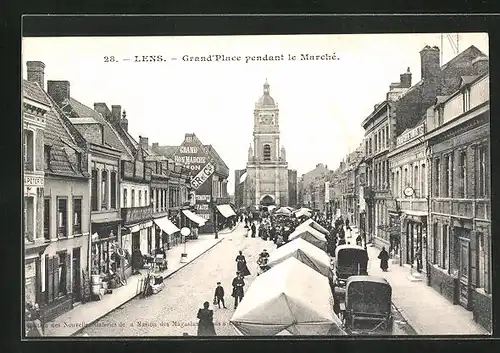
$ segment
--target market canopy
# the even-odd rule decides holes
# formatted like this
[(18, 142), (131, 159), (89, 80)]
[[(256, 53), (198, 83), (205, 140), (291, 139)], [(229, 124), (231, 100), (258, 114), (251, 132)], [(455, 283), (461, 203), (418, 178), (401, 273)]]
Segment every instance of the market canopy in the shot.
[(300, 224), (297, 228), (303, 228), (307, 226), (308, 226), (318, 231), (326, 236), (327, 235), (329, 235), (329, 231), (325, 228), (320, 225), (320, 224), (316, 222), (312, 219), (307, 219), (307, 220)]
[(220, 213), (226, 218), (228, 218), (232, 216), (236, 216), (236, 214), (232, 208), (229, 204), (224, 204), (222, 205), (218, 205), (216, 206)]
[(289, 237), (290, 241), (294, 240), (298, 238), (301, 238), (309, 242), (324, 251), (328, 250), (327, 249), (327, 242), (325, 236), (321, 233), (313, 228), (309, 227), (310, 226), (306, 226), (302, 228), (298, 227)]
[(270, 212), (277, 207), (274, 205), (269, 205), (271, 206), (267, 206), (268, 211)]
[(251, 285), (230, 320), (231, 325), (242, 335), (251, 336), (262, 336), (283, 335), (285, 330), (294, 335), (346, 335), (341, 327), (342, 323), (333, 310), (333, 297), (328, 278), (315, 271), (295, 258), (290, 258), (257, 277)]
[(168, 215), (164, 217), (157, 219), (155, 219), (154, 222), (159, 227), (166, 233), (170, 235), (180, 231), (180, 230), (174, 223), (169, 220)]
[(278, 209), (275, 213), (277, 215), (283, 215), (290, 216), (292, 213), (289, 209), (285, 207), (282, 207)]
[(182, 210), (182, 211), (186, 217), (187, 217), (192, 221), (196, 223), (200, 226), (203, 226), (207, 221), (207, 220), (194, 213), (189, 210)]
[(312, 215), (312, 211), (306, 208), (302, 208), (294, 212), (295, 217), (298, 218), (303, 217), (301, 216), (311, 217)]
[(298, 238), (290, 242), (289, 242), (272, 252), (269, 258), (268, 265), (272, 268), (292, 257), (307, 265), (321, 274), (329, 278), (333, 277), (333, 273), (331, 269), (330, 258), (325, 252), (302, 238)]

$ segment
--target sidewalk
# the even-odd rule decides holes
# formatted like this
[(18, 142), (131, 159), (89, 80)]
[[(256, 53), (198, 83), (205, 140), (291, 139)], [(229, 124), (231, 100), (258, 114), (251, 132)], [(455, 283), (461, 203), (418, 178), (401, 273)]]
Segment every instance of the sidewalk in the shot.
[[(87, 326), (139, 295), (138, 290), (138, 282), (144, 276), (138, 275), (132, 275), (127, 280), (127, 284), (119, 288), (113, 289), (113, 293), (104, 296), (102, 300), (98, 301), (93, 301), (76, 306), (71, 310), (61, 315), (52, 321), (45, 323), (44, 337), (65, 337), (73, 335)], [(162, 272), (157, 272), (154, 274), (160, 274), (165, 278), (170, 276), (212, 248), (219, 243), (229, 234), (239, 228), (239, 223), (231, 230), (226, 229), (219, 232), (218, 240), (214, 238), (214, 234), (201, 234), (197, 240), (189, 240), (186, 244), (187, 262), (180, 263), (181, 255), (184, 251), (184, 244), (180, 244), (167, 251), (168, 269)]]
[[(393, 303), (405, 319), (419, 335), (490, 335), (487, 331), (474, 321), (471, 314), (473, 313), (458, 305), (454, 305), (442, 296), (431, 287), (427, 285), (426, 275), (422, 273), (421, 280), (417, 281), (410, 275), (410, 267), (389, 262), (389, 268), (388, 272), (383, 272), (380, 268), (380, 260), (377, 258), (380, 251), (377, 247), (367, 246), (369, 259), (368, 272), (371, 275), (386, 278), (392, 286), (392, 299)], [(357, 236), (353, 233), (353, 239)]]

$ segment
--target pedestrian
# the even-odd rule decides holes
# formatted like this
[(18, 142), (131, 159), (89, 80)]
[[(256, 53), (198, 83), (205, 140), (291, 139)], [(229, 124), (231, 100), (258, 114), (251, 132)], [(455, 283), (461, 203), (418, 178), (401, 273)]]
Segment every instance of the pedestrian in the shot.
[(234, 304), (234, 309), (236, 309), (238, 305), (239, 301), (240, 303), (244, 296), (244, 290), (243, 288), (245, 285), (244, 279), (240, 272), (236, 272), (236, 277), (233, 279), (232, 284), (233, 289), (232, 294), (232, 295), (235, 299)]
[(356, 245), (361, 246), (362, 246), (362, 239), (360, 234), (359, 233), (356, 239)]
[(388, 268), (388, 265), (389, 255), (385, 248), (384, 246), (378, 256), (378, 259), (380, 259), (380, 268), (385, 272), (387, 272)]
[(279, 233), (276, 241), (277, 248), (281, 247), (284, 243), (283, 236), (280, 234)]
[(415, 254), (417, 266), (417, 270), (420, 274), (422, 270), (422, 253), (420, 247), (417, 246), (416, 252)]
[(349, 219), (350, 218), (346, 217), (345, 224), (345, 226), (346, 230), (350, 230), (351, 231)]
[(244, 255), (243, 256), (242, 251), (239, 251), (239, 256), (238, 254), (235, 260), (237, 264), (237, 270), (243, 277), (247, 276), (251, 274), (247, 266), (246, 259)]
[(224, 289), (221, 285), (221, 282), (217, 282), (217, 284), (214, 295), (214, 299), (213, 304), (215, 305), (217, 304), (220, 309), (220, 304), (222, 301), (223, 308), (226, 309), (224, 299)]
[(251, 227), (251, 237), (254, 238), (256, 237), (256, 227), (254, 222), (252, 222)]
[(203, 305), (203, 309), (199, 309), (197, 316), (198, 320), (199, 319), (197, 335), (200, 336), (216, 336), (215, 329), (213, 321), (213, 310), (209, 310), (209, 303), (207, 300)]

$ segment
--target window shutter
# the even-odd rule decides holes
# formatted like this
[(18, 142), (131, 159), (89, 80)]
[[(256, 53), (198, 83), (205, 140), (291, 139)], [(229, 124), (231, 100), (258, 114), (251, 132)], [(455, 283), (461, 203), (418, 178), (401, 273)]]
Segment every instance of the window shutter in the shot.
[(72, 292), (72, 280), (71, 282), (72, 274), (72, 267), (71, 269), (72, 262), (71, 255), (72, 254), (68, 253), (66, 255), (66, 288), (67, 294), (73, 293)]
[(53, 295), (54, 293), (54, 298), (57, 298), (59, 295), (59, 258), (58, 256), (54, 256), (53, 259), (53, 278), (54, 288)]
[(54, 297), (54, 293), (53, 288), (54, 288), (53, 267), (53, 258), (47, 256), (46, 259), (46, 281), (47, 281), (46, 285), (47, 301), (48, 303), (52, 302)]
[(478, 247), (479, 245), (478, 238), (480, 235), (475, 232), (474, 231), (471, 235), (470, 248), (470, 255), (469, 259), (470, 267), (470, 281), (468, 281), (472, 284), (473, 288), (476, 287), (477, 283), (477, 272), (479, 259), (478, 254)]

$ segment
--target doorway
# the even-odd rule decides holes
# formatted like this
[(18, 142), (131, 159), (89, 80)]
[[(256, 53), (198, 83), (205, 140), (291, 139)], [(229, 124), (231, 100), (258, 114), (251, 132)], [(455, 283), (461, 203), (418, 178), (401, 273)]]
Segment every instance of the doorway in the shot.
[(81, 300), (81, 278), (80, 274), (81, 270), (80, 255), (80, 248), (78, 247), (79, 248), (74, 248), (72, 254), (72, 274), (73, 282), (72, 280), (73, 296), (73, 302), (80, 302)]
[(135, 232), (133, 233), (132, 234), (132, 251), (134, 251), (136, 249), (140, 249), (140, 232)]
[(268, 206), (273, 205), (275, 204), (274, 199), (269, 195), (267, 195), (262, 198), (261, 203), (262, 206)]
[(469, 296), (469, 274), (470, 266), (469, 268), (470, 260), (470, 243), (468, 239), (463, 238), (459, 238), (459, 294), (460, 292), (459, 299), (460, 305), (461, 305), (468, 310)]

